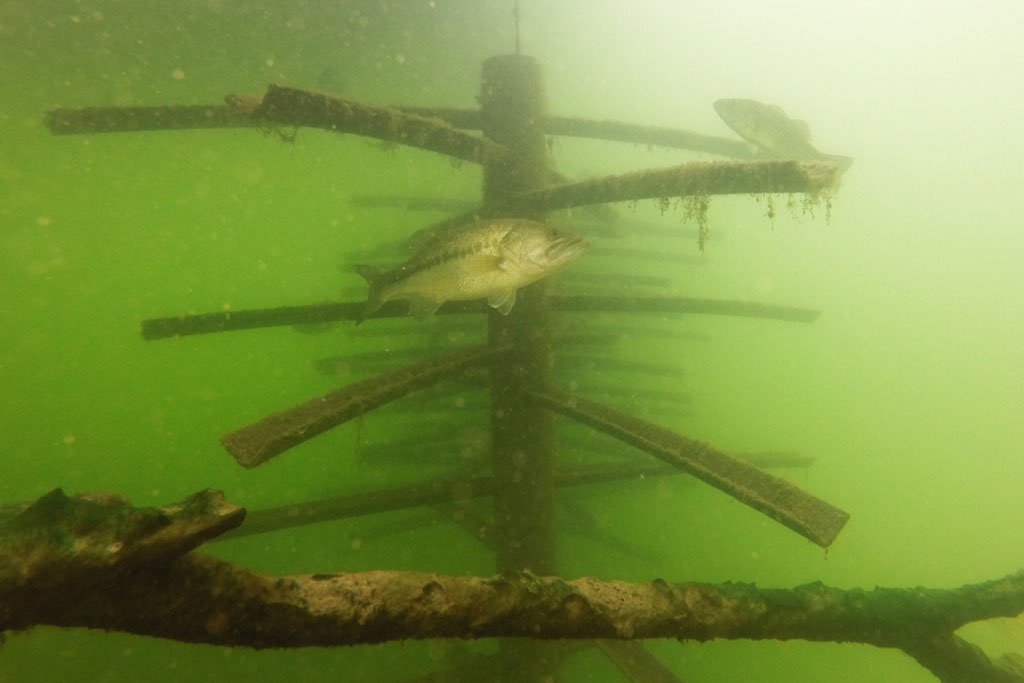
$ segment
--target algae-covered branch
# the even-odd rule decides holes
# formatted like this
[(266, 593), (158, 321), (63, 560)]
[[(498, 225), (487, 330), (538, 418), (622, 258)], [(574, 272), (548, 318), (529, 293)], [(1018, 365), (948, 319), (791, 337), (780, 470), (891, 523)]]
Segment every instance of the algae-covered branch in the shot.
[(510, 571), (494, 577), (456, 577), (420, 572), (385, 571), (271, 576), (192, 551), (200, 543), (241, 523), (245, 511), (225, 502), (217, 492), (203, 492), (163, 508), (135, 508), (111, 493), (69, 497), (56, 490), (33, 503), (0, 507), (0, 631), (22, 630), (41, 625), (103, 629), (191, 642), (261, 648), (349, 645), (409, 639), (519, 637), (539, 639), (594, 638), (624, 640), (659, 638), (702, 641), (714, 638), (855, 642), (902, 649), (945, 681), (1022, 682), (1024, 677), (1006, 663), (990, 661), (981, 651), (952, 634), (959, 627), (974, 620), (1015, 616), (1024, 610), (1024, 572), (993, 581), (948, 590), (883, 588), (842, 590), (817, 583), (790, 589), (765, 589), (742, 583), (715, 584), (654, 580), (642, 583), (537, 575)]
[(773, 160), (769, 161), (735, 161), (693, 162), (668, 168), (647, 170), (551, 186), (515, 196), (499, 208), (504, 211), (550, 211), (605, 202), (730, 194), (785, 193), (806, 193), (814, 195), (833, 189), (838, 183), (842, 172), (834, 163), (815, 161)]

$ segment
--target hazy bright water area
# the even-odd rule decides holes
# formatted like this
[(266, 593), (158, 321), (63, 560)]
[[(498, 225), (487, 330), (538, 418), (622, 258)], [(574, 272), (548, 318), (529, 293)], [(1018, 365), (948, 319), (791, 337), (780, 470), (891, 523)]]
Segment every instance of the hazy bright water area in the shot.
[[(774, 471), (852, 515), (828, 552), (687, 476), (584, 487), (560, 494), (560, 570), (565, 577), (755, 582), (784, 588), (819, 580), (839, 587), (954, 586), (1001, 577), (1024, 567), (1024, 419), (1024, 192), (1024, 5), (1018, 2), (651, 2), (522, 1), (521, 48), (544, 64), (551, 113), (680, 128), (735, 138), (711, 106), (720, 97), (750, 98), (774, 104), (809, 124), (819, 150), (855, 157), (826, 215), (791, 213), (781, 195), (769, 220), (765, 197), (714, 197), (703, 255), (681, 209), (662, 212), (654, 201), (617, 205), (619, 237), (593, 237), (591, 251), (555, 280), (559, 293), (608, 292), (736, 299), (820, 309), (814, 324), (709, 316), (552, 316), (560, 330), (582, 325), (619, 335), (584, 364), (567, 353), (555, 372), (560, 384), (734, 452), (792, 450), (817, 459), (809, 469)], [(409, 360), (403, 349), (456, 347), (485, 337), (480, 320), (377, 321), (312, 335), (281, 328), (143, 342), (139, 321), (152, 317), (364, 298), (364, 284), (348, 267), (363, 258), (394, 264), (406, 258), (400, 241), (447, 213), (361, 206), (352, 197), (379, 195), (479, 200), (480, 169), (426, 152), (303, 128), (292, 141), (254, 129), (51, 136), (42, 113), (54, 107), (218, 103), (229, 93), (261, 93), (270, 82), (331, 91), (372, 103), (475, 108), (482, 59), (515, 50), (511, 2), (187, 0), (181, 2), (0, 0), (0, 454), (0, 502), (28, 501), (52, 489), (117, 492), (138, 505), (166, 504), (208, 487), (251, 509), (420, 481), (474, 463), (487, 437), (485, 395), (469, 386), (442, 397), (431, 413), (397, 405), (313, 440), (259, 469), (243, 470), (218, 445), (220, 435), (267, 414)], [(336, 680), (401, 681), (450, 665), (451, 644), (432, 642), (357, 648), (257, 652), (181, 644), (120, 634), (42, 628), (9, 636), (0, 651), (0, 681)], [(495, 570), (489, 551), (439, 515), (412, 509), (209, 545), (210, 553), (273, 574), (387, 568), (487, 575)], [(853, 645), (737, 641), (697, 644), (658, 641), (647, 644), (682, 680), (925, 682), (935, 679), (903, 653)], [(715, 157), (621, 143), (553, 138), (552, 163), (571, 178), (616, 173)], [(607, 440), (592, 440), (559, 421), (565, 462), (644, 457)], [(964, 632), (992, 654), (1024, 650), (1024, 623), (1003, 619)], [(566, 681), (623, 681), (612, 665), (593, 652), (573, 655), (562, 670)], [(388, 452), (388, 444), (419, 439), (426, 428), (458, 433), (460, 448)], [(343, 361), (327, 376), (314, 370), (315, 359), (394, 351), (372, 367)], [(653, 374), (629, 370), (630, 360), (672, 369)], [(464, 645), (473, 652), (492, 652), (492, 641)]]

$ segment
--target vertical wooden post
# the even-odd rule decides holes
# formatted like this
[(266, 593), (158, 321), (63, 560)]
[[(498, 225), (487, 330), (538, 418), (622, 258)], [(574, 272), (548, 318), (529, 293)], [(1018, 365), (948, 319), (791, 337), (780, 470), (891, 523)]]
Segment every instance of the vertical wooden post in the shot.
[[(492, 370), (491, 407), (493, 470), (498, 486), (494, 497), (497, 544), (496, 559), (498, 571), (528, 569), (540, 575), (556, 573), (556, 541), (553, 514), (555, 448), (551, 414), (529, 399), (523, 389), (544, 386), (551, 361), (551, 348), (547, 333), (543, 281), (519, 291), (516, 304), (507, 318), (494, 310), (489, 315), (489, 336), (492, 344), (512, 344), (515, 349), (509, 362)], [(546, 105), (541, 67), (534, 59), (520, 55), (492, 56), (483, 63), (480, 102), (484, 135), (515, 151), (514, 158), (484, 166), (484, 208), (499, 205), (509, 196), (543, 186), (547, 175), (547, 151), (542, 125)], [(534, 641), (504, 640), (500, 646), (503, 664), (503, 681), (530, 682), (553, 679), (558, 665), (552, 647)], [(537, 219), (539, 215), (518, 216)]]

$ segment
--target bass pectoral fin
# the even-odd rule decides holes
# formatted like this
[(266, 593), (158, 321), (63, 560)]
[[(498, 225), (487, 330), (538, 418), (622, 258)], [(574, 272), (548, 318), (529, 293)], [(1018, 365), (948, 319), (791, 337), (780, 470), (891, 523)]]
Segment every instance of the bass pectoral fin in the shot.
[(413, 317), (419, 320), (423, 320), (428, 318), (433, 315), (443, 302), (435, 301), (431, 299), (423, 297), (412, 297), (410, 300), (410, 312)]
[(508, 315), (516, 301), (516, 296), (517, 290), (511, 289), (492, 294), (488, 298), (488, 302), (491, 307), (495, 308), (504, 315)]

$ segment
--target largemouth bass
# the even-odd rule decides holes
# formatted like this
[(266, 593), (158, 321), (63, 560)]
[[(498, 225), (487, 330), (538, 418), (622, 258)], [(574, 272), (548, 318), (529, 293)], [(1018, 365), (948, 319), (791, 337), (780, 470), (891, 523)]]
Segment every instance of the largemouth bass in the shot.
[(445, 301), (462, 301), (486, 298), (491, 306), (507, 316), (515, 303), (517, 290), (553, 273), (581, 255), (589, 245), (580, 236), (561, 231), (539, 222), (522, 219), (495, 219), (481, 221), (433, 235), (422, 244), (414, 256), (394, 269), (383, 272), (370, 266), (358, 265), (354, 268), (369, 284), (369, 293), (359, 323), (390, 300), (409, 299), (411, 312), (417, 318), (429, 317)]
[(720, 118), (736, 133), (768, 155), (779, 158), (806, 160), (819, 159), (834, 162), (844, 171), (852, 164), (853, 158), (846, 156), (826, 154), (816, 149), (811, 143), (810, 129), (806, 122), (790, 118), (781, 108), (750, 99), (726, 99), (717, 100), (713, 105)]

